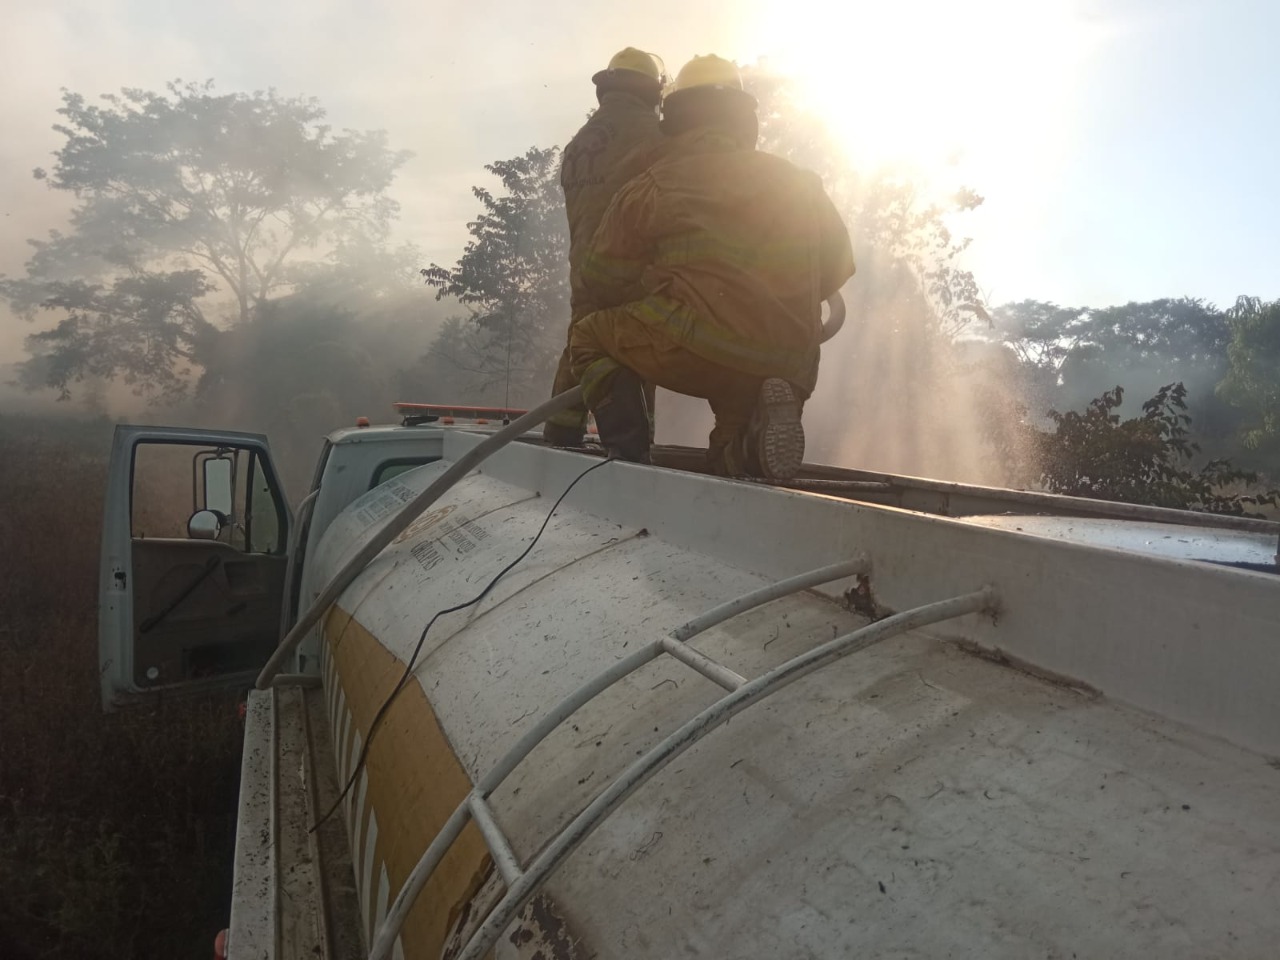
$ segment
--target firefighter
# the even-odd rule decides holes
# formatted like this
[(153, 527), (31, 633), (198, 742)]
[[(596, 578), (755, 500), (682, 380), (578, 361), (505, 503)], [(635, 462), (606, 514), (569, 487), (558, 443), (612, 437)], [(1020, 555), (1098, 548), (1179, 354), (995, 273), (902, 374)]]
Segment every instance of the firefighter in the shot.
[[(596, 308), (582, 284), (580, 270), (583, 252), (616, 191), (631, 177), (645, 170), (663, 141), (658, 122), (658, 108), (666, 79), (660, 58), (629, 46), (615, 54), (606, 68), (593, 76), (599, 107), (565, 147), (560, 173), (568, 221), (571, 300), (570, 335), (574, 324)], [(555, 446), (580, 446), (585, 431), (587, 412), (582, 406), (556, 415), (544, 426), (544, 439)], [(553, 396), (578, 384), (571, 367), (568, 335), (553, 383)], [(654, 387), (645, 387), (649, 411), (654, 406)]]
[(758, 129), (755, 99), (743, 89), (738, 68), (717, 56), (694, 57), (681, 71), (662, 105), (661, 129), (669, 139), (658, 161), (619, 190), (586, 252), (581, 273), (592, 300), (605, 308), (581, 319), (572, 330), (571, 361), (607, 450), (624, 459), (647, 463), (651, 443), (641, 385), (645, 380), (679, 393), (708, 399), (716, 420), (708, 445), (709, 467), (713, 473), (786, 479), (796, 475), (804, 456), (801, 408), (817, 383), (822, 305), (855, 271), (848, 232), (817, 176), (756, 148)]

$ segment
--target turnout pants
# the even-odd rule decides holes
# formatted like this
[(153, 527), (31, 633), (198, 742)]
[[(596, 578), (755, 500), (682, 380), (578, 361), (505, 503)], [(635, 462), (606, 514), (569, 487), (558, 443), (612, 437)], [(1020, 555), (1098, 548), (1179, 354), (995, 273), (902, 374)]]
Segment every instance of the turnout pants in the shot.
[(666, 333), (639, 320), (624, 307), (603, 310), (587, 315), (573, 327), (569, 352), (572, 375), (583, 385), (586, 405), (593, 408), (607, 396), (612, 378), (623, 365), (635, 372), (647, 385), (655, 384), (678, 393), (707, 399), (715, 416), (715, 424), (708, 441), (708, 465), (713, 472), (723, 475), (743, 474), (742, 442), (754, 411), (762, 379), (714, 363), (687, 350)]
[[(553, 383), (552, 397), (578, 385), (580, 380), (573, 370), (571, 360), (571, 347), (573, 331), (579, 321), (571, 321), (566, 345), (559, 359)], [(588, 405), (585, 404), (562, 411), (550, 418), (547, 422), (568, 431), (581, 434), (585, 431), (587, 424)], [(652, 381), (645, 377), (644, 392), (650, 423), (650, 440), (654, 439), (655, 427), (653, 418), (656, 399), (656, 387)]]

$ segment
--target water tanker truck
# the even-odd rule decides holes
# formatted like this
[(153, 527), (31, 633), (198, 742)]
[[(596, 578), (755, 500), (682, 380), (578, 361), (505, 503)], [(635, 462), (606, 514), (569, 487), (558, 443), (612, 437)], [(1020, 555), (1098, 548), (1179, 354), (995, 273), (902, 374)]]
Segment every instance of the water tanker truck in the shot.
[[(806, 464), (796, 480), (774, 484), (705, 475), (699, 450), (659, 445), (652, 466), (608, 460), (598, 448), (549, 449), (535, 430), (553, 403), (528, 413), (402, 405), (399, 423), (338, 428), (323, 443), (310, 490), (292, 514), (263, 435), (166, 427), (118, 426), (110, 466), (101, 566), (101, 682), (105, 707), (233, 685), (247, 691), (232, 907), (218, 950), (233, 960), (364, 957), (433, 960), (616, 958), (1041, 957), (1263, 958), (1280, 949), (1280, 587), (1277, 524)], [(156, 533), (138, 463), (162, 455), (172, 464), (187, 529)]]

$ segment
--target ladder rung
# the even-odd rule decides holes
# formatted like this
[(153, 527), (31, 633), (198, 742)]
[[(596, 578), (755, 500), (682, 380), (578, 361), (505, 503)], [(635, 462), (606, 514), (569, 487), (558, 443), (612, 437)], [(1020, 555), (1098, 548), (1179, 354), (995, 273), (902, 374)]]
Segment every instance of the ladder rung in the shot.
[(489, 848), (498, 869), (509, 888), (523, 876), (523, 872), (507, 839), (493, 818), (493, 813), (487, 802), (476, 793), (471, 793), (467, 802), (474, 820)]
[(747, 682), (745, 678), (708, 656), (680, 641), (668, 636), (662, 638), (661, 644), (664, 651), (718, 685), (732, 693)]

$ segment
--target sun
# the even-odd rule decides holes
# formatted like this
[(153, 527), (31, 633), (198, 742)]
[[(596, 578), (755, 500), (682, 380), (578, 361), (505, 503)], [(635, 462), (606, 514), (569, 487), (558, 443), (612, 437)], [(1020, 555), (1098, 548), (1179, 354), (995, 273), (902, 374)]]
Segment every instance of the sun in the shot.
[(937, 177), (963, 163), (1002, 176), (1036, 174), (1019, 168), (1019, 158), (1051, 156), (1055, 143), (1071, 135), (1083, 64), (1098, 37), (1099, 25), (1082, 14), (1079, 0), (903, 0), (899, 2), (844, 0), (759, 0), (746, 41), (749, 57), (766, 58), (771, 67), (795, 80), (804, 105), (820, 116), (857, 167), (902, 166)]

